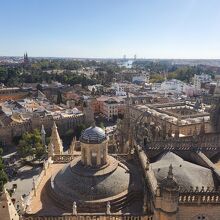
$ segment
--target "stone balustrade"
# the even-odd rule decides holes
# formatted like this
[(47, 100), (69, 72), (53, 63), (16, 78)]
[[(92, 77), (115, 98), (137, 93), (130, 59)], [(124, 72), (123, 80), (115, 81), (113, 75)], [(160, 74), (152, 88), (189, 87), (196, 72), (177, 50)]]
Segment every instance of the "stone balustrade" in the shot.
[(211, 204), (216, 203), (220, 203), (220, 191), (216, 191), (213, 189), (209, 189), (211, 188), (204, 189), (204, 187), (201, 187), (203, 188), (199, 190), (197, 186), (195, 189), (191, 188), (190, 190), (186, 191), (180, 191), (179, 199), (179, 203), (199, 203), (197, 204), (204, 203), (209, 203)]
[(76, 215), (71, 215), (53, 216), (40, 216), (30, 215), (23, 217), (23, 219), (21, 220), (153, 220), (153, 215), (133, 215), (129, 213), (127, 214), (112, 214), (108, 215), (104, 213), (96, 213), (92, 214), (88, 213), (80, 213)]

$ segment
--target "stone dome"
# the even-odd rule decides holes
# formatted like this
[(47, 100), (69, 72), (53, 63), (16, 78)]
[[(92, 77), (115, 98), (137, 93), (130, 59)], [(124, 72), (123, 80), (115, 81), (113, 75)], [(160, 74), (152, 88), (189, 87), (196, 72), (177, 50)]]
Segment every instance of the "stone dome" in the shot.
[(108, 164), (98, 169), (89, 169), (82, 164), (79, 157), (74, 159), (71, 163), (62, 168), (58, 173), (51, 177), (48, 190), (49, 195), (59, 206), (63, 206), (64, 209), (71, 209), (73, 202), (76, 202), (78, 207), (81, 209), (85, 208), (94, 211), (101, 208), (105, 211), (106, 203), (109, 201), (120, 201), (121, 199), (126, 197), (130, 190), (132, 179), (129, 170), (126, 166), (115, 159), (109, 155)]
[(93, 200), (104, 199), (109, 197), (118, 195), (128, 189), (130, 179), (130, 175), (127, 168), (118, 163), (118, 161), (111, 157), (110, 160), (112, 160), (110, 165), (105, 167), (99, 171), (96, 169), (87, 169), (82, 165), (80, 160), (74, 160), (73, 162), (61, 169), (53, 179), (54, 187), (55, 191), (60, 192), (61, 196), (66, 195), (64, 196), (70, 199), (89, 201), (87, 200)]
[(107, 139), (107, 137), (104, 130), (101, 128), (96, 126), (92, 126), (84, 130), (80, 138), (80, 141), (84, 143), (91, 143), (96, 144), (96, 143), (98, 144), (103, 142), (103, 141)]

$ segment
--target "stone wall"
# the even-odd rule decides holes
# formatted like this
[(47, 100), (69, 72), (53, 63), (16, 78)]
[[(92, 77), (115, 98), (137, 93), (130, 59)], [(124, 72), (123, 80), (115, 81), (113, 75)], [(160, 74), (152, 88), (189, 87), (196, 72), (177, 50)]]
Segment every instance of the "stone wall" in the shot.
[[(181, 205), (179, 206), (179, 210), (177, 214), (177, 220), (197, 220), (201, 219), (202, 220), (219, 220), (220, 218), (220, 205), (218, 204), (199, 204), (201, 205), (195, 204), (188, 204), (184, 205)], [(203, 217), (205, 218), (202, 218)]]
[(15, 123), (9, 126), (1, 127), (0, 128), (0, 139), (3, 143), (4, 146), (8, 146), (12, 145), (13, 139), (14, 137), (18, 137), (22, 135), (23, 133), (28, 131), (29, 132), (33, 130), (34, 129), (40, 129), (43, 124), (47, 134), (50, 134), (54, 120), (56, 124), (61, 135), (65, 134), (66, 131), (70, 129), (74, 129), (78, 123), (79, 124), (84, 123), (84, 117), (83, 113), (78, 115), (74, 115), (69, 117), (65, 117), (53, 118), (52, 116), (42, 117), (34, 115), (30, 120), (20, 123)]

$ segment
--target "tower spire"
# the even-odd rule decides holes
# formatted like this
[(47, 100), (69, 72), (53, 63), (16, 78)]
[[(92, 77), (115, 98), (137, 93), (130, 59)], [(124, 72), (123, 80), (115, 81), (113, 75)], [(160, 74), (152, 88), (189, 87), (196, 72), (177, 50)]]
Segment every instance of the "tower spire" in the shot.
[(55, 121), (53, 124), (51, 137), (50, 138), (50, 144), (48, 145), (52, 146), (53, 144), (54, 148), (54, 154), (56, 155), (63, 154), (63, 147), (62, 140), (60, 138), (57, 128)]

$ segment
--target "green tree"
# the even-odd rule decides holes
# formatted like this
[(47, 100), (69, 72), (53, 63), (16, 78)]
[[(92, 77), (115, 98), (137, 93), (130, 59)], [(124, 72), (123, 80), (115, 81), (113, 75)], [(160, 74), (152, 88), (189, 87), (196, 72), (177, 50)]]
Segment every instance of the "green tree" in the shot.
[(31, 156), (37, 159), (40, 159), (46, 152), (45, 148), (42, 143), (40, 131), (37, 129), (35, 129), (32, 133), (28, 132), (24, 133), (22, 136), (22, 137), (19, 142), (18, 148), (18, 152), (21, 157), (24, 158)]

